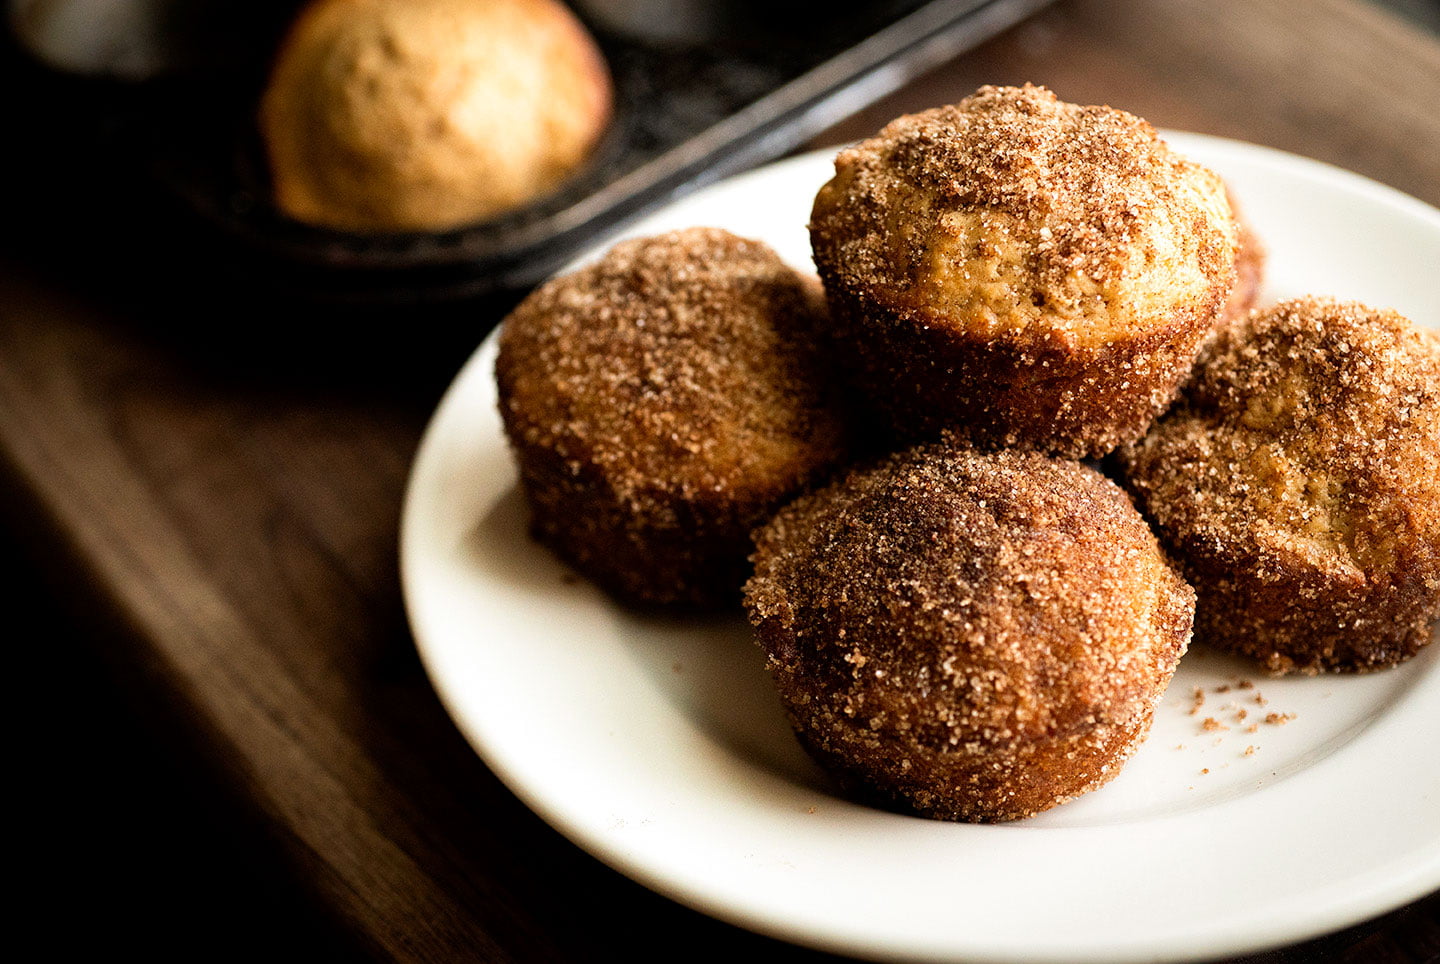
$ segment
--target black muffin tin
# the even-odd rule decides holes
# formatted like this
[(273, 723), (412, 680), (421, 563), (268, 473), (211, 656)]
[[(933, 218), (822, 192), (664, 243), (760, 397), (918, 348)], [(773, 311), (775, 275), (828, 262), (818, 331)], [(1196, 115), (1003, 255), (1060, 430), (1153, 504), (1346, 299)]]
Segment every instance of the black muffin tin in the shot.
[[(599, 15), (606, 0), (572, 4), (595, 34), (616, 82), (615, 119), (588, 163), (560, 191), (500, 218), (449, 232), (364, 235), (320, 229), (293, 221), (274, 209), (254, 114), (276, 41), (295, 9), (289, 2), (267, 8), (269, 20), (230, 37), (249, 37), (250, 46), (224, 64), (144, 83), (116, 101), (105, 120), (105, 145), (137, 170), (161, 199), (154, 216), (172, 219), (167, 234), (233, 281), (325, 301), (407, 303), (449, 300), (532, 286), (591, 242), (668, 199), (786, 152), (919, 72), (975, 45), (1050, 2), (1046, 0), (882, 0), (868, 3), (742, 0), (709, 7), (724, 13), (704, 25), (703, 35), (678, 39), (640, 36)], [(652, 0), (657, 18), (673, 7), (664, 0)], [(626, 0), (632, 13), (644, 1)]]

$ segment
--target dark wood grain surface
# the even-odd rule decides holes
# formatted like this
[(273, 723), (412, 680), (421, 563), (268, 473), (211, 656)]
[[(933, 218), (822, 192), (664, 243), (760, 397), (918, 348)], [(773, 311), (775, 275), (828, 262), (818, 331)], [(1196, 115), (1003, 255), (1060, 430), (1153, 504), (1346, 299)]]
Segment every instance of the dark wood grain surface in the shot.
[[(127, 262), (111, 233), (91, 232), (62, 198), (21, 190), (0, 246), (0, 490), (5, 508), (23, 727), (21, 780), (33, 908), (65, 912), (75, 924), (49, 937), (59, 948), (132, 948), (159, 957), (564, 961), (766, 955), (797, 961), (824, 957), (725, 926), (650, 893), (575, 849), (513, 798), (459, 737), (424, 678), (402, 613), (396, 564), (397, 517), (408, 467), (428, 415), (458, 367), (506, 307), (501, 301), (377, 315), (247, 299), (243, 291), (194, 289), (161, 265)], [(983, 82), (1041, 81), (1069, 100), (1121, 105), (1162, 126), (1222, 134), (1328, 160), (1440, 205), (1440, 40), (1354, 0), (1066, 2), (918, 81), (830, 134), (827, 142), (869, 133), (896, 113), (959, 98)], [(1440, 895), (1371, 922), (1258, 959), (1416, 962), (1440, 958)], [(71, 156), (53, 163), (73, 177), (104, 159)]]

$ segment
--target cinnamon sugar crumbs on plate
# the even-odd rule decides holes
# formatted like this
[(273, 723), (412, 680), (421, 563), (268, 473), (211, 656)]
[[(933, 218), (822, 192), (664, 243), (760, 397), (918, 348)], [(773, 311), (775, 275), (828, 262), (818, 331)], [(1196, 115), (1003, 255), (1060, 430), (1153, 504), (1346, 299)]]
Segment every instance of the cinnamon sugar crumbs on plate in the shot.
[(1283, 713), (1271, 712), (1266, 715), (1264, 722), (1271, 725), (1284, 725), (1296, 718), (1296, 714), (1292, 713)]
[(1214, 717), (1207, 717), (1202, 723), (1202, 729), (1207, 732), (1222, 731), (1230, 729)]

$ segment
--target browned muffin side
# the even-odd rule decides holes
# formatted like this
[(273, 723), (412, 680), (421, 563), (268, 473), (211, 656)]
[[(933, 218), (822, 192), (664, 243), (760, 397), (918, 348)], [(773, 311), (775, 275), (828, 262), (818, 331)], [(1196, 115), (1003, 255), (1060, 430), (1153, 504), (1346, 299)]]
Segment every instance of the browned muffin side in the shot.
[(1123, 455), (1130, 483), (1198, 591), (1197, 639), (1259, 660), (1274, 673), (1378, 669), (1408, 658), (1431, 639), (1430, 625), (1440, 613), (1440, 342), (1396, 313), (1323, 298), (1302, 298), (1255, 313), (1216, 341), (1180, 403)]
[(746, 585), (746, 605), (769, 669), (799, 738), (813, 756), (847, 786), (898, 808), (942, 819), (995, 822), (1029, 816), (1111, 780), (1147, 734), (1155, 707), (1188, 643), (1194, 594), (1168, 564), (1153, 535), (1122, 489), (1088, 467), (1040, 454), (1007, 449), (986, 455), (942, 440), (897, 454), (786, 505), (757, 535), (756, 572)]
[(1221, 316), (1218, 328), (1228, 327), (1240, 321), (1255, 307), (1264, 281), (1264, 271), (1267, 254), (1263, 243), (1239, 208), (1233, 196), (1229, 196), (1237, 226), (1236, 283)]
[(619, 244), (598, 262), (544, 284), (504, 321), (496, 367), (501, 411), (539, 537), (594, 580), (626, 600), (711, 606), (735, 601), (748, 569), (750, 533), (776, 506), (842, 458), (843, 428), (815, 342), (826, 313), (817, 281), (790, 268), (767, 246), (717, 229), (695, 228)]

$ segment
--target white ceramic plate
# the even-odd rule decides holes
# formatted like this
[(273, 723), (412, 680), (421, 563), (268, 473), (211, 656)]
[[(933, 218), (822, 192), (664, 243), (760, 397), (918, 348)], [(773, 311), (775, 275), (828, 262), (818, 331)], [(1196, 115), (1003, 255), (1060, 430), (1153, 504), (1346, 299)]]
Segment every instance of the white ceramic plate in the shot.
[[(1186, 959), (1234, 954), (1304, 939), (1378, 914), (1440, 887), (1440, 644), (1400, 668), (1372, 675), (1268, 680), (1247, 665), (1197, 648), (1185, 657), (1147, 742), (1111, 785), (1036, 818), (999, 827), (947, 824), (883, 812), (845, 801), (794, 743), (744, 621), (642, 618), (613, 604), (527, 538), (524, 508), (496, 410), (493, 337), (470, 360), (439, 407), (418, 452), (403, 514), (401, 557), (404, 588), (420, 655), (454, 720), (480, 755), (529, 806), (580, 846), (655, 890), (735, 924), (812, 946), (881, 959), (1043, 961)], [(1440, 328), (1440, 211), (1349, 173), (1273, 150), (1179, 133), (1171, 142), (1225, 176), (1270, 252), (1265, 298), (1322, 292), (1397, 308), (1419, 323)], [(718, 184), (645, 219), (632, 235), (704, 223), (765, 239), (796, 265), (809, 265), (806, 223), (813, 192), (830, 174), (831, 151), (792, 159)], [(1191, 715), (1196, 688), (1205, 692), (1205, 706)], [(1228, 729), (1205, 730), (1207, 716)]]

